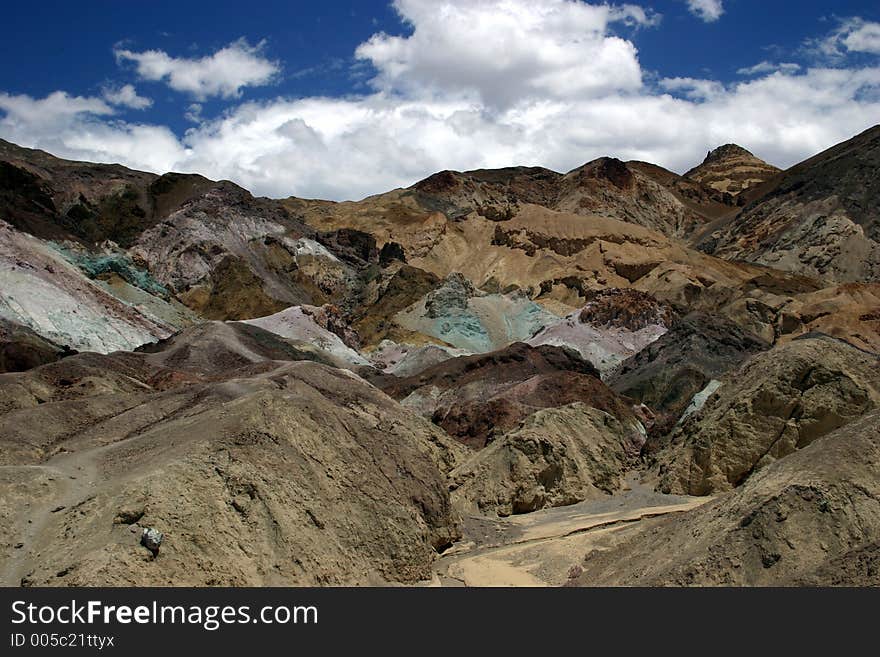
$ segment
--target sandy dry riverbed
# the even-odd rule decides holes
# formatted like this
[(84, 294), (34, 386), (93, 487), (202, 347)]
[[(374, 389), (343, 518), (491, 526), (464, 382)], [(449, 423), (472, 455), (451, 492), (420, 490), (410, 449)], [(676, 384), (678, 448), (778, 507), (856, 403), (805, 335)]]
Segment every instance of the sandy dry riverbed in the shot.
[(564, 584), (572, 567), (580, 563), (585, 555), (593, 550), (603, 550), (613, 545), (630, 532), (639, 530), (639, 522), (645, 519), (688, 510), (710, 501), (708, 497), (692, 497), (660, 494), (638, 481), (635, 473), (629, 480), (629, 490), (603, 499), (587, 501), (574, 505), (503, 518), (472, 517), (464, 519), (464, 538), (436, 561), (433, 578), (423, 584), (429, 586), (558, 586)]

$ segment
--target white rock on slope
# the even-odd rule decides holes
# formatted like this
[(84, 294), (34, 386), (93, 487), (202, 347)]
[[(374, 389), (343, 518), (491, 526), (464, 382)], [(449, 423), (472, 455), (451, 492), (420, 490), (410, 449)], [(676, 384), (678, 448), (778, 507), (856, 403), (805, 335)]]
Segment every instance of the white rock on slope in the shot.
[[(350, 268), (319, 243), (306, 237), (294, 238), (288, 235), (289, 227), (260, 215), (258, 210), (237, 207), (230, 201), (220, 214), (215, 215), (190, 204), (174, 213), (164, 221), (143, 232), (129, 252), (135, 258), (149, 263), (150, 273), (160, 282), (176, 292), (183, 292), (193, 287), (210, 281), (212, 273), (225, 258), (232, 256), (244, 262), (260, 280), (266, 293), (274, 298), (292, 305), (303, 302), (289, 276), (274, 270), (267, 260), (266, 240), (273, 240), (295, 258), (298, 268), (324, 289), (339, 289), (345, 287), (353, 275)], [(223, 197), (219, 195), (215, 202), (221, 203)]]
[(374, 366), (387, 373), (402, 377), (412, 376), (431, 366), (459, 356), (470, 355), (468, 351), (434, 344), (416, 345), (404, 343), (399, 343), (386, 339), (379, 343), (376, 349), (369, 354), (370, 360)]
[(584, 359), (589, 361), (603, 374), (611, 370), (624, 360), (658, 339), (668, 331), (667, 327), (661, 324), (652, 324), (634, 331), (619, 327), (609, 326), (597, 327), (579, 320), (581, 311), (579, 310), (542, 329), (526, 342), (533, 346), (548, 345), (569, 347), (578, 351)]
[(243, 322), (272, 332), (285, 338), (307, 342), (354, 366), (369, 366), (370, 362), (358, 352), (344, 343), (340, 337), (319, 325), (310, 314), (304, 311), (303, 306), (293, 306), (273, 315), (247, 320)]

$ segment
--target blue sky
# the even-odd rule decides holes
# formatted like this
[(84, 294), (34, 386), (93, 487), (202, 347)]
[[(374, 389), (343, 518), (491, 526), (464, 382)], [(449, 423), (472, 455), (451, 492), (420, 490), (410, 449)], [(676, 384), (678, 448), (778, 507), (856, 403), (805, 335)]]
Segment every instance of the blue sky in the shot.
[(141, 2), (20, 3), (4, 8), (5, 37), (0, 46), (0, 137), (69, 157), (120, 162), (140, 169), (198, 171), (215, 178), (230, 178), (261, 194), (353, 198), (407, 184), (438, 169), (533, 164), (566, 170), (602, 154), (647, 159), (681, 172), (720, 142), (735, 141), (783, 167), (880, 122), (880, 4), (864, 1), (669, 0), (608, 5), (567, 0), (417, 0), (338, 2), (179, 2)]

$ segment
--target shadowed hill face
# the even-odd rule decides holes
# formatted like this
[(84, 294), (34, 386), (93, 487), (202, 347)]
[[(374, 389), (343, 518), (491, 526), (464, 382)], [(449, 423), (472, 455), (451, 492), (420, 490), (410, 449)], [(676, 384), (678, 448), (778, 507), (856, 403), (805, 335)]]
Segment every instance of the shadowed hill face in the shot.
[(344, 364), (330, 353), (303, 342), (288, 339), (257, 326), (238, 322), (208, 322), (190, 328), (161, 341), (145, 345), (139, 349), (137, 353), (146, 354), (145, 361), (156, 367), (164, 367), (200, 377), (222, 377), (237, 369), (269, 361), (308, 360), (336, 367)]
[(633, 464), (631, 429), (626, 422), (580, 401), (557, 407), (540, 409), (527, 417), (511, 430), (501, 435), (450, 473), (452, 499), (457, 506), (470, 513), (507, 515), (529, 513), (543, 509), (574, 504), (586, 499), (604, 498), (623, 489), (623, 473)]
[(769, 349), (770, 345), (747, 333), (731, 321), (701, 313), (694, 313), (674, 323), (666, 334), (622, 363), (607, 379), (609, 386), (619, 393), (649, 406), (657, 417), (647, 447), (657, 449), (656, 438), (667, 433), (680, 418), (697, 394), (728, 372), (740, 366), (745, 359), (758, 352)]
[(162, 176), (131, 170), (119, 165), (78, 162), (59, 159), (41, 151), (23, 148), (3, 141), (0, 145), (0, 206), (5, 220), (19, 229), (45, 239), (74, 238), (91, 244), (111, 240), (125, 247), (130, 246), (139, 234), (188, 201), (202, 194), (217, 184), (199, 175), (170, 173)]
[(477, 170), (465, 172), (442, 171), (414, 184), (412, 189), (424, 195), (423, 202), (429, 207), (432, 201), (440, 208), (446, 203), (448, 211), (440, 210), (453, 217), (475, 210), (483, 210), (489, 219), (491, 214), (501, 221), (505, 206), (520, 203), (533, 203), (550, 207), (555, 203), (561, 174), (550, 170), (537, 167), (509, 167), (511, 168)]
[(721, 257), (765, 264), (780, 269), (815, 276), (830, 284), (852, 282), (875, 282), (880, 280), (880, 203), (880, 125), (786, 171), (749, 193), (751, 201), (735, 219), (721, 224), (699, 239), (699, 249)]
[(58, 345), (42, 337), (31, 329), (13, 321), (0, 317), (0, 373), (24, 371), (55, 361), (74, 352)]
[(426, 385), (435, 385), (444, 388), (451, 388), (487, 378), (490, 373), (494, 380), (502, 382), (523, 380), (535, 374), (564, 370), (598, 377), (599, 373), (590, 363), (582, 359), (572, 350), (550, 346), (531, 347), (523, 343), (517, 343), (507, 348), (491, 353), (455, 358), (427, 369), (415, 376), (394, 381), (385, 387), (386, 392), (396, 398), (403, 398), (419, 387)]
[(415, 303), (421, 298), (436, 289), (441, 283), (440, 279), (432, 274), (408, 265), (402, 265), (394, 273), (378, 283), (375, 299), (359, 307), (354, 314), (353, 326), (357, 331), (364, 345), (378, 345), (383, 339), (402, 340), (410, 337), (405, 329), (401, 328), (394, 319), (396, 314)]

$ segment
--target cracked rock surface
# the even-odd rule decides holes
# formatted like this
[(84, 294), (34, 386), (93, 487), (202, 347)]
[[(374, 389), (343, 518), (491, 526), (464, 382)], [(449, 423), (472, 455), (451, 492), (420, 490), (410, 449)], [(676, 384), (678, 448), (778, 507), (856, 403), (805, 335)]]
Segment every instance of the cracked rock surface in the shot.
[(699, 412), (691, 416), (673, 433), (669, 447), (658, 455), (655, 468), (660, 478), (659, 488), (665, 492), (705, 495), (728, 490), (739, 485), (757, 470), (800, 449), (873, 409), (880, 398), (880, 363), (875, 355), (860, 350), (842, 341), (825, 336), (799, 339), (753, 357), (740, 369), (726, 377), (727, 381)]

